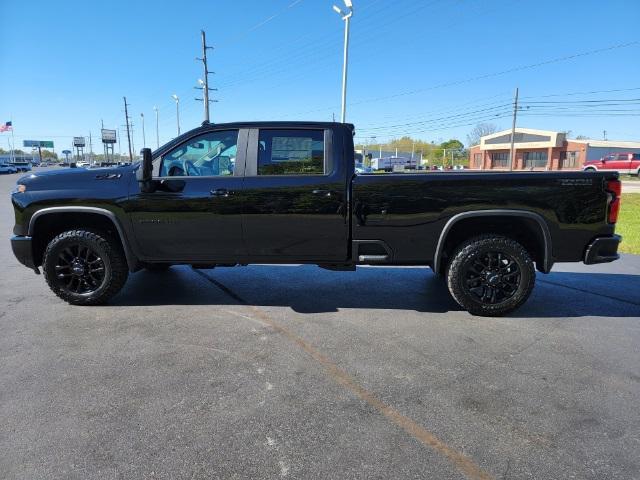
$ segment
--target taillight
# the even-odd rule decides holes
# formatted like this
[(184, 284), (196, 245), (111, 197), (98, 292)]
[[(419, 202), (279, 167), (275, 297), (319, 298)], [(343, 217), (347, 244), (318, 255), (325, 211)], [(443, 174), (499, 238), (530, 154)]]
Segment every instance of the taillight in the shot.
[(620, 202), (622, 186), (620, 180), (616, 179), (614, 180), (608, 180), (607, 183), (606, 189), (610, 196), (608, 207), (608, 222), (614, 225), (617, 221), (620, 208)]

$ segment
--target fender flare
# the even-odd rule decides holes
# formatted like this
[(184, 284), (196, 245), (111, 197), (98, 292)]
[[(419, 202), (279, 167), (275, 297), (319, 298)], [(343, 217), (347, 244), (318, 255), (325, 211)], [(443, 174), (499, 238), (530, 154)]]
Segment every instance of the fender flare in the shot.
[(138, 261), (131, 249), (123, 228), (115, 214), (111, 211), (103, 208), (83, 206), (60, 206), (56, 207), (48, 207), (40, 209), (34, 212), (29, 221), (28, 235), (32, 237), (36, 222), (39, 218), (49, 214), (77, 212), (80, 213), (90, 213), (105, 216), (112, 222), (115, 227), (124, 250), (126, 260), (130, 271), (135, 271)]
[(439, 237), (434, 256), (433, 265), (433, 272), (440, 272), (443, 251), (446, 238), (449, 233), (455, 224), (460, 221), (468, 218), (483, 217), (502, 217), (509, 216), (520, 217), (534, 220), (541, 230), (544, 241), (544, 256), (540, 270), (547, 274), (551, 269), (553, 264), (552, 257), (552, 241), (550, 232), (547, 224), (543, 217), (537, 213), (523, 210), (494, 209), (492, 210), (479, 210), (459, 213), (451, 217), (446, 223)]

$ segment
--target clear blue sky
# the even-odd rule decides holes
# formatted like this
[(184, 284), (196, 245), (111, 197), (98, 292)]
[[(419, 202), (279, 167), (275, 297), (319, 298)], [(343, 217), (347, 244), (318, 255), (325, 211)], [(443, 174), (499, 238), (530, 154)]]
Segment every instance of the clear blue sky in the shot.
[[(154, 1), (65, 2), (0, 0), (0, 122), (13, 120), (17, 145), (25, 138), (56, 141), (56, 152), (69, 147), (72, 135), (98, 135), (102, 118), (109, 129), (124, 125), (122, 95), (127, 95), (134, 124), (136, 151), (142, 146), (140, 113), (145, 113), (147, 144), (155, 147), (154, 104), (159, 107), (161, 144), (175, 135), (175, 106), (170, 94), (177, 93), (181, 99), (181, 130), (196, 127), (202, 120), (202, 104), (192, 99), (200, 93), (193, 88), (201, 75), (199, 30), (204, 28), (215, 50), (210, 54), (212, 86), (219, 87), (212, 109), (212, 121), (295, 119), (328, 120), (340, 114), (343, 22), (331, 8), (332, 0)], [(523, 97), (640, 87), (640, 48), (638, 44), (483, 78), (478, 77), (567, 56), (640, 40), (640, 2), (633, 0), (539, 0), (354, 0), (347, 120), (356, 124), (358, 135), (385, 139), (406, 133), (431, 142), (456, 137), (464, 141), (473, 121), (485, 115), (485, 109), (509, 102), (517, 85)], [(610, 139), (640, 140), (640, 116), (524, 116), (517, 123), (523, 127), (566, 130), (600, 139), (605, 128)], [(548, 97), (553, 100), (597, 98), (640, 99), (639, 89), (582, 96)], [(509, 128), (510, 118), (495, 119), (498, 127)], [(7, 148), (7, 133), (0, 134), (0, 147)]]

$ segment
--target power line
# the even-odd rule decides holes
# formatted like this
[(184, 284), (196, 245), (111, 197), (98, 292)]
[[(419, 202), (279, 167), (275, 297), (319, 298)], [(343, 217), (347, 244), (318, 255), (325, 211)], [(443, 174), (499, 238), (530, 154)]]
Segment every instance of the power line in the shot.
[(577, 92), (573, 92), (558, 94), (552, 94), (537, 96), (526, 96), (521, 98), (546, 98), (562, 96), (588, 95), (592, 94), (607, 93), (619, 92), (634, 91), (640, 90), (640, 87), (632, 87), (634, 88), (616, 89), (602, 90)]
[[(500, 76), (516, 72), (571, 60), (587, 56), (598, 54), (617, 49), (625, 48), (638, 45), (640, 41), (635, 40), (628, 42), (609, 46), (601, 48), (577, 53), (530, 64), (513, 67), (508, 69), (484, 74), (454, 81), (438, 84), (428, 87), (401, 92), (390, 95), (374, 97), (350, 103), (349, 105), (352, 106), (376, 102), (400, 97), (413, 95), (424, 92), (463, 84)], [(332, 106), (305, 112), (310, 113), (316, 111), (330, 110), (337, 107)]]
[(252, 32), (260, 28), (279, 16), (297, 5), (304, 0), (294, 0), (294, 1), (279, 11), (273, 14), (246, 30), (238, 34), (226, 41), (219, 43), (218, 46), (227, 46), (231, 44), (235, 41), (245, 37)]

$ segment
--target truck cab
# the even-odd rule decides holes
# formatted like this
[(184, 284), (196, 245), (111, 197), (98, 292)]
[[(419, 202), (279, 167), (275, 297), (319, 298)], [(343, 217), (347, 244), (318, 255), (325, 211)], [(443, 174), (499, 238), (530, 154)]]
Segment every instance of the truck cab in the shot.
[(519, 307), (529, 297), (535, 282), (535, 269), (548, 274), (555, 261), (597, 263), (617, 260), (620, 237), (614, 234), (620, 202), (620, 183), (615, 172), (452, 172), (396, 173), (384, 175), (355, 174), (354, 125), (329, 122), (247, 122), (203, 125), (180, 136), (153, 152), (143, 148), (143, 161), (134, 165), (102, 169), (68, 169), (40, 172), (20, 178), (12, 197), (16, 221), (11, 247), (21, 263), (43, 274), (54, 293), (71, 304), (92, 305), (107, 302), (123, 287), (129, 274), (141, 269), (165, 269), (175, 265), (209, 268), (233, 265), (307, 263), (333, 270), (355, 270), (358, 265), (413, 265), (429, 267), (445, 280), (454, 299), (465, 309), (479, 315), (502, 315)]

